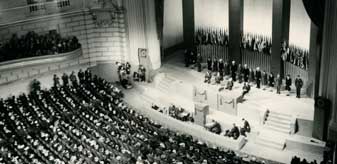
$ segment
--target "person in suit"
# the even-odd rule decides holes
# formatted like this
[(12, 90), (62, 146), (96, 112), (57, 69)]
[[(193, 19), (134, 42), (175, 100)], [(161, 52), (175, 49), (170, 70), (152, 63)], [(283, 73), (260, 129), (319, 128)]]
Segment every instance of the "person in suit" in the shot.
[(226, 61), (224, 64), (224, 73), (225, 75), (229, 75), (230, 73), (230, 66)]
[(295, 80), (296, 92), (296, 97), (299, 98), (300, 98), (301, 90), (301, 89), (303, 86), (303, 81), (300, 77), (300, 76), (299, 74)]
[(197, 58), (196, 63), (198, 72), (201, 72), (202, 68), (201, 64), (202, 62), (202, 57), (200, 53), (197, 53)]
[(73, 86), (75, 86), (79, 83), (77, 83), (77, 79), (75, 74), (75, 70), (74, 72), (73, 70), (69, 77), (70, 80)]
[(217, 84), (221, 84), (219, 83), (223, 80), (220, 72), (217, 72), (216, 76), (215, 77), (215, 81)]
[(248, 67), (247, 64), (244, 64), (243, 70), (244, 78), (244, 82), (248, 82), (249, 78), (249, 76), (250, 72)]
[(204, 82), (206, 83), (210, 83), (211, 81), (212, 76), (212, 72), (211, 71), (207, 71), (205, 75), (205, 79)]
[(260, 88), (261, 78), (262, 80), (262, 74), (259, 67), (256, 68), (255, 76), (256, 80), (257, 88)]
[(231, 71), (231, 77), (233, 81), (236, 81), (236, 74), (238, 67), (235, 62), (234, 60), (233, 60), (230, 67)]
[(234, 123), (232, 128), (229, 132), (228, 135), (229, 137), (233, 137), (235, 140), (240, 136), (240, 132), (238, 127), (237, 127), (235, 123)]
[(269, 85), (270, 87), (274, 87), (275, 83), (275, 79), (273, 73), (270, 73), (269, 76), (268, 81), (269, 79)]
[(145, 82), (146, 80), (146, 70), (144, 66), (140, 66), (138, 71), (139, 73), (140, 80), (141, 82)]
[(291, 89), (290, 87), (292, 84), (292, 80), (289, 74), (286, 76), (285, 82), (286, 80), (286, 84), (285, 89), (289, 91), (290, 93)]
[(225, 89), (232, 90), (234, 84), (232, 79), (231, 77), (228, 81)]
[(63, 73), (62, 77), (63, 85), (66, 86), (67, 86), (69, 81), (68, 80), (68, 75), (65, 73)]
[(242, 97), (245, 97), (243, 96), (249, 92), (251, 88), (249, 84), (245, 82), (243, 87), (242, 90), (243, 88)]
[(214, 58), (213, 61), (213, 72), (217, 72), (218, 70), (218, 62), (217, 58)]
[(277, 94), (280, 94), (280, 92), (282, 84), (282, 77), (281, 79), (280, 74), (277, 74), (276, 81)]
[(125, 66), (126, 70), (126, 74), (129, 76), (131, 73), (131, 64), (128, 62), (127, 61)]
[(85, 76), (83, 71), (82, 70), (81, 68), (78, 73), (78, 78), (81, 84), (82, 82), (83, 84), (84, 79), (84, 75)]
[(264, 80), (263, 85), (268, 85), (268, 75), (265, 70), (264, 72), (263, 70), (263, 82)]
[(246, 133), (250, 133), (251, 129), (249, 122), (243, 118), (242, 119), (243, 124), (240, 130), (241, 135), (246, 136)]
[(208, 57), (207, 60), (207, 67), (210, 72), (212, 69), (212, 61), (210, 57)]
[(140, 77), (138, 72), (134, 72), (133, 76), (133, 80), (136, 81), (140, 82), (138, 81), (140, 81)]
[(53, 79), (54, 85), (52, 86), (57, 87), (60, 85), (59, 77), (55, 74), (54, 73)]
[(224, 64), (223, 59), (219, 59), (218, 65), (219, 71), (222, 77), (224, 76)]

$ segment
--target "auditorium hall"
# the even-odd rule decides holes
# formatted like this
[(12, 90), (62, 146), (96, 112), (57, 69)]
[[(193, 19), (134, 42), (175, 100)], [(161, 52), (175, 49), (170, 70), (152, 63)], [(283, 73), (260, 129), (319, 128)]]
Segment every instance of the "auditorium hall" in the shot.
[(0, 164), (337, 164), (337, 0), (119, 0), (0, 0)]

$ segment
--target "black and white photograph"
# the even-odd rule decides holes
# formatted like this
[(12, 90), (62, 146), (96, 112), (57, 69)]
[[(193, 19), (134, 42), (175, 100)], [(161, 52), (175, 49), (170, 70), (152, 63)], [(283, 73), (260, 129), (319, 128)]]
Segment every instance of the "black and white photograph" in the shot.
[(0, 164), (337, 164), (337, 0), (332, 0), (0, 0)]

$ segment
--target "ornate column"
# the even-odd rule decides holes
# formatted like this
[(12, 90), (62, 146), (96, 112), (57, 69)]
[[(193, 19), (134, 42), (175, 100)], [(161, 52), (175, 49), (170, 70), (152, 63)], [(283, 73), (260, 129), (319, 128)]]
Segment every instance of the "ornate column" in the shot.
[(282, 44), (284, 41), (288, 43), (289, 37), (289, 33), (290, 11), (290, 0), (273, 0), (273, 7), (272, 34), (272, 47), (271, 68), (271, 72), (275, 74), (279, 73), (283, 78), (284, 74), (284, 65), (282, 60), (281, 59), (281, 50)]
[(241, 39), (243, 32), (243, 0), (229, 0), (229, 60), (235, 60), (237, 64), (241, 64), (242, 60), (241, 48), (240, 47), (241, 43)]
[(191, 48), (193, 47), (194, 35), (195, 26), (194, 9), (194, 0), (182, 0), (183, 12), (183, 29), (184, 43), (186, 48)]

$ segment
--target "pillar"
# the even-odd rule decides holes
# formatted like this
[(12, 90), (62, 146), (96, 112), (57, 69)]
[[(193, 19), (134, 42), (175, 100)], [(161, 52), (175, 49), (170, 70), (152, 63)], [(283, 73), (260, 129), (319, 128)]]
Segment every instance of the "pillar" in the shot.
[(184, 44), (186, 48), (191, 48), (193, 47), (194, 35), (195, 27), (194, 10), (194, 0), (182, 0), (183, 10), (183, 28)]
[(308, 78), (308, 82), (307, 95), (312, 98), (317, 97), (319, 85), (318, 87), (318, 83), (319, 84), (315, 79), (319, 78), (319, 73), (320, 64), (321, 44), (321, 39), (318, 38), (319, 34), (319, 27), (317, 27), (312, 21), (311, 25), (310, 34), (310, 38), (309, 57)]
[(271, 67), (271, 72), (275, 74), (280, 73), (281, 77), (285, 76), (284, 75), (284, 64), (281, 58), (281, 50), (282, 42), (285, 41), (288, 43), (289, 39), (289, 34), (290, 12), (290, 0), (273, 0), (273, 7), (272, 34), (272, 46)]
[(229, 60), (235, 60), (237, 64), (241, 64), (242, 62), (242, 57), (240, 45), (241, 43), (241, 39), (243, 32), (243, 0), (229, 0), (229, 48)]
[(323, 27), (322, 44), (322, 50), (320, 66), (319, 77), (315, 82), (319, 82), (318, 95), (326, 98), (331, 101), (331, 111), (330, 115), (331, 117), (329, 122), (328, 131), (328, 140), (337, 143), (337, 70), (337, 37), (337, 0), (326, 0), (325, 2), (324, 23)]

